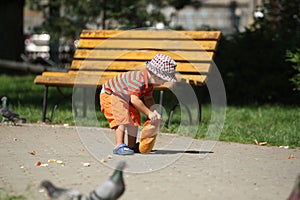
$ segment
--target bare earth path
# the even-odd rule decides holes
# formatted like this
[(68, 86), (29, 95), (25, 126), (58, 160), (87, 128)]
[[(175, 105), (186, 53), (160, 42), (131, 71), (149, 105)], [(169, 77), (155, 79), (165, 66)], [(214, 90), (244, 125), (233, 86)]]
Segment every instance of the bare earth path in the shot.
[[(211, 152), (199, 151), (203, 141), (183, 137), (179, 137), (169, 134), (163, 134), (159, 136), (155, 147), (157, 151), (148, 155), (137, 155), (124, 157), (110, 154), (113, 147), (113, 135), (108, 129), (96, 128), (83, 128), (30, 124), (19, 126), (0, 126), (0, 139), (1, 143), (0, 150), (1, 159), (0, 168), (0, 187), (25, 196), (29, 199), (47, 199), (45, 192), (41, 192), (38, 186), (43, 179), (48, 179), (59, 186), (77, 189), (85, 193), (91, 190), (106, 180), (113, 171), (113, 167), (119, 159), (127, 160), (128, 166), (124, 174), (126, 190), (121, 199), (135, 200), (174, 199), (286, 199), (292, 189), (296, 176), (300, 171), (300, 150), (288, 149), (231, 143), (217, 142)], [(63, 161), (64, 165), (57, 163), (48, 163), (49, 158)], [(34, 166), (38, 161), (49, 166)], [(293, 153), (294, 158), (287, 158)], [(84, 163), (91, 163), (85, 167)]]

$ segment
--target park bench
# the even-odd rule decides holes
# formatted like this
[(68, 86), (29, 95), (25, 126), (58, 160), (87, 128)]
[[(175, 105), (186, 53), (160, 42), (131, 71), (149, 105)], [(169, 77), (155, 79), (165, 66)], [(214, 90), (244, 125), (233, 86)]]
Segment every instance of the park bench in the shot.
[[(221, 31), (185, 31), (153, 30), (82, 30), (80, 37), (71, 66), (67, 72), (45, 72), (35, 77), (34, 84), (44, 85), (44, 91), (42, 113), (42, 121), (46, 121), (46, 113), (48, 101), (48, 87), (75, 87), (96, 87), (100, 88), (103, 83), (119, 73), (130, 70), (134, 70), (141, 66), (145, 67), (145, 62), (151, 60), (156, 54), (161, 53), (171, 56), (177, 63), (177, 78), (183, 81), (196, 86), (205, 84), (221, 34)], [(160, 91), (160, 104), (162, 104), (163, 93), (167, 86), (154, 87)], [(54, 109), (51, 116), (53, 117)]]

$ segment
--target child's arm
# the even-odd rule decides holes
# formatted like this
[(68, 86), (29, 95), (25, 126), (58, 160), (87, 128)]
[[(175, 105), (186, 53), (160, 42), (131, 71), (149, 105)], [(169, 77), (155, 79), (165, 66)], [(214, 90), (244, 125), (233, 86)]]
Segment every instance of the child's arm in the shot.
[(145, 104), (148, 108), (151, 108), (155, 103), (153, 96), (144, 96), (144, 100)]
[(131, 98), (131, 102), (135, 108), (139, 110), (141, 112), (145, 114), (151, 121), (155, 121), (156, 120), (161, 119), (161, 118), (160, 114), (155, 111), (156, 110), (152, 111), (147, 107), (149, 104), (150, 106), (152, 102), (154, 106), (154, 101), (152, 97), (152, 100), (150, 99), (151, 97), (146, 97), (145, 102), (147, 104), (147, 106), (145, 105), (140, 98), (135, 95), (131, 95), (130, 98)]

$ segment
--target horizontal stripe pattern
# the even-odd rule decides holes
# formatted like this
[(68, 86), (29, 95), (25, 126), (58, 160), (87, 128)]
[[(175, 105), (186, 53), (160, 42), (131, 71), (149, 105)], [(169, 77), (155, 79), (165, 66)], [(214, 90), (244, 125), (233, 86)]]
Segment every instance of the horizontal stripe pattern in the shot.
[(140, 98), (144, 96), (151, 96), (152, 94), (153, 89), (153, 85), (148, 83), (148, 74), (147, 69), (143, 69), (143, 70), (134, 71), (130, 71), (123, 73), (121, 73), (109, 80), (104, 84), (103, 85), (103, 90), (108, 94), (110, 94), (118, 96), (127, 101), (131, 100), (130, 99), (130, 95), (135, 95), (139, 97)]

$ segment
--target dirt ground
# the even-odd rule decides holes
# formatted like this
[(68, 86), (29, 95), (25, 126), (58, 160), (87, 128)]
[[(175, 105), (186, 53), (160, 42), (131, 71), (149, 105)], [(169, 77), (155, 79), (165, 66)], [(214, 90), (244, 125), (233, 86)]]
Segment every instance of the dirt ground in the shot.
[[(76, 189), (86, 193), (92, 190), (106, 180), (112, 173), (116, 164), (119, 160), (126, 160), (127, 166), (124, 175), (126, 186), (126, 191), (120, 199), (126, 200), (187, 199), (286, 199), (290, 193), (295, 182), (295, 178), (300, 171), (300, 150), (253, 145), (196, 140), (171, 134), (159, 134), (154, 152), (146, 155), (136, 154), (132, 156), (118, 156), (112, 154), (114, 139), (113, 134), (110, 130), (101, 128), (59, 126), (36, 124), (26, 124), (21, 126), (0, 126), (1, 153), (0, 174), (0, 187), (17, 194), (21, 194), (30, 199), (48, 199), (44, 191), (39, 188), (39, 184), (43, 179), (48, 179), (58, 186)], [(49, 163), (50, 159), (60, 160), (64, 164), (55, 162)], [(37, 162), (41, 162), (42, 166), (36, 166)]]

